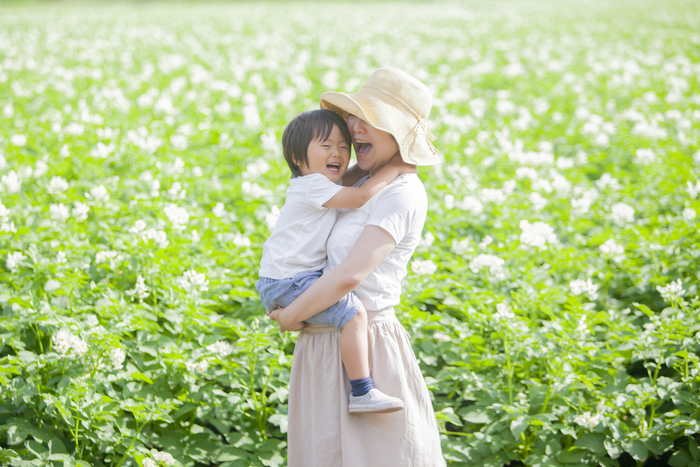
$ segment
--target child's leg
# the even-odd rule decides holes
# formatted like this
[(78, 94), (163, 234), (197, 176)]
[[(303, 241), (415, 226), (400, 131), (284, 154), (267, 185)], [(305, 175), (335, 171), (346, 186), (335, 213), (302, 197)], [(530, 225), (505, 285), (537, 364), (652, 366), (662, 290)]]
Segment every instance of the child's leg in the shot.
[(340, 349), (341, 357), (350, 380), (358, 380), (370, 377), (369, 367), (368, 344), (368, 329), (367, 314), (365, 308), (361, 307), (354, 317), (348, 321), (346, 325), (342, 328), (340, 342)]

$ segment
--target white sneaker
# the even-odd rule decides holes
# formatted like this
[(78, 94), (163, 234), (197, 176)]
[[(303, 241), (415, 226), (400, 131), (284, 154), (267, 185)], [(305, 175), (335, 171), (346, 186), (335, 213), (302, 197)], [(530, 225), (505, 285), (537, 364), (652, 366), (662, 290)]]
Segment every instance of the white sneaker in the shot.
[(349, 400), (349, 412), (354, 413), (390, 413), (403, 410), (405, 404), (400, 399), (389, 396), (374, 387), (369, 392), (362, 396), (354, 396), (350, 393)]

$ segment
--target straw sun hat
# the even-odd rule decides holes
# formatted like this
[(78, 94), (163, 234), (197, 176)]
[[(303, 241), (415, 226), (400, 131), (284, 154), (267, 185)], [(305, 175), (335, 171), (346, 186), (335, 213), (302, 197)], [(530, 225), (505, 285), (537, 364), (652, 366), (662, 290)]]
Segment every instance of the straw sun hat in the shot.
[(431, 144), (435, 138), (428, 128), (426, 121), (429, 115), (432, 104), (432, 93), (422, 82), (398, 69), (386, 67), (377, 70), (370, 76), (366, 83), (358, 92), (351, 94), (328, 92), (322, 94), (320, 100), (321, 107), (338, 113), (347, 121), (349, 115), (354, 115), (378, 129), (390, 133), (398, 144), (401, 156), (405, 162), (422, 166), (434, 165), (440, 162), (437, 149)]

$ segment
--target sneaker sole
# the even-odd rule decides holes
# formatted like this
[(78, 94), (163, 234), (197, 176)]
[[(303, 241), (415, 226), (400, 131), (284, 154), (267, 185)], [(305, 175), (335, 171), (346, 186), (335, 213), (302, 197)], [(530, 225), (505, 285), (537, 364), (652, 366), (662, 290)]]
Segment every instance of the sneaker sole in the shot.
[(400, 411), (404, 409), (403, 405), (401, 406), (392, 405), (392, 406), (377, 407), (365, 406), (349, 406), (349, 413), (376, 413), (381, 414), (388, 413), (392, 413)]

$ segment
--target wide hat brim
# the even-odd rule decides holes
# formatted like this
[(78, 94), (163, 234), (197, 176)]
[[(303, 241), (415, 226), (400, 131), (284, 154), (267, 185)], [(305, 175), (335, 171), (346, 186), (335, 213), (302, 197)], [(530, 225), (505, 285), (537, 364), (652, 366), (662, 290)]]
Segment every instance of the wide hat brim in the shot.
[[(347, 94), (335, 92), (327, 92), (322, 94), (320, 100), (321, 108), (330, 110), (342, 116), (346, 121), (350, 115), (355, 115), (375, 128), (390, 133), (394, 138), (399, 146), (400, 154), (404, 162), (421, 166), (428, 166), (437, 164), (441, 162), (437, 151), (431, 142), (432, 135), (427, 128), (425, 121), (428, 115), (421, 116), (417, 115), (415, 110), (409, 109), (405, 101), (391, 97), (390, 93), (385, 92), (373, 86), (365, 86), (356, 93), (352, 94)], [(428, 95), (428, 114), (432, 98)]]

